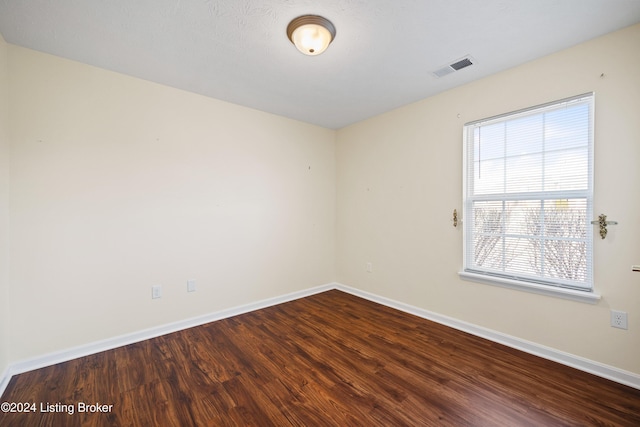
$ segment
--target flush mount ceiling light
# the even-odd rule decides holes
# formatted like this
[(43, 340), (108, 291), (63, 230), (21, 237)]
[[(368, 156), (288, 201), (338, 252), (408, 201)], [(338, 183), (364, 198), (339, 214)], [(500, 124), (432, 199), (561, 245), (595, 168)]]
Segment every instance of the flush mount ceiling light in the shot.
[(336, 34), (336, 30), (334, 26), (330, 21), (323, 17), (314, 15), (305, 15), (294, 19), (289, 24), (287, 28), (287, 33), (288, 37), (297, 48), (301, 52), (307, 55), (317, 55), (325, 51), (328, 46), (333, 40)]

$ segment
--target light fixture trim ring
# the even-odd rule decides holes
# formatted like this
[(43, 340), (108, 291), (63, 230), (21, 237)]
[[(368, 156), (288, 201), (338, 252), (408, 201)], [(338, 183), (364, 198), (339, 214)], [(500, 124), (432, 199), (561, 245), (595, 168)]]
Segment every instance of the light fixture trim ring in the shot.
[(292, 36), (294, 31), (299, 27), (305, 25), (312, 24), (319, 25), (325, 27), (330, 33), (332, 42), (336, 35), (336, 30), (332, 22), (325, 18), (321, 16), (317, 15), (304, 15), (296, 18), (292, 20), (289, 24), (287, 28), (287, 35), (289, 39), (293, 44)]

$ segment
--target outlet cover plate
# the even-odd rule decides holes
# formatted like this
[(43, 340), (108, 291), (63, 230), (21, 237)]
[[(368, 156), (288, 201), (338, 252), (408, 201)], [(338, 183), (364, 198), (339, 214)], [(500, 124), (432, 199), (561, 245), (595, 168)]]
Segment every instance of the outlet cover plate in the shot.
[(162, 286), (160, 285), (156, 285), (152, 286), (152, 299), (156, 299), (161, 298), (162, 294)]
[(628, 323), (627, 312), (615, 310), (611, 310), (611, 326), (616, 328), (623, 329), (628, 329)]

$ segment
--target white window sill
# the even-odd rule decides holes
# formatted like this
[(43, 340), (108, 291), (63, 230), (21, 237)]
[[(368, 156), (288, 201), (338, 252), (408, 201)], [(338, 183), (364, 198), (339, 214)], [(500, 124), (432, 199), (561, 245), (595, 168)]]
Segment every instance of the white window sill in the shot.
[(497, 286), (550, 296), (567, 299), (580, 302), (595, 304), (601, 299), (600, 295), (593, 292), (561, 288), (517, 281), (504, 278), (492, 277), (474, 273), (460, 271), (459, 276), (464, 280)]

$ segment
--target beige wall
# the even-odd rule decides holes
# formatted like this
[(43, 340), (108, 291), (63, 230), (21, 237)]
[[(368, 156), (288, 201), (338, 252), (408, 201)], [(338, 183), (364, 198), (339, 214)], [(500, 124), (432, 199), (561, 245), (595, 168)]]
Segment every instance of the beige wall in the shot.
[[(83, 344), (333, 282), (335, 275), (335, 132), (295, 121), (192, 94), (10, 45), (9, 54), (12, 159), (11, 192), (11, 304), (12, 362)], [(164, 295), (160, 300), (151, 300), (151, 285), (162, 284)], [(198, 291), (186, 293), (186, 280), (196, 279)]]
[[(640, 202), (638, 195), (640, 147), (640, 24), (385, 114), (340, 130), (337, 138), (337, 280), (341, 283), (576, 355), (640, 374), (640, 274), (631, 272), (631, 264), (640, 264)], [(458, 273), (462, 266), (462, 232), (451, 225), (452, 210), (462, 207), (462, 126), (467, 122), (583, 93), (591, 91), (596, 93), (595, 176), (595, 213), (604, 213), (621, 224), (610, 228), (608, 239), (595, 241), (595, 288), (603, 299), (594, 305), (459, 280)], [(609, 309), (628, 311), (629, 329), (625, 331), (609, 327)], [(366, 262), (372, 262), (373, 272), (366, 272)]]
[(2, 375), (9, 363), (9, 235), (9, 150), (8, 127), (9, 123), (8, 110), (8, 58), (7, 54), (8, 46), (0, 34), (0, 382), (2, 379)]

